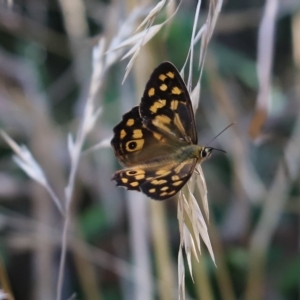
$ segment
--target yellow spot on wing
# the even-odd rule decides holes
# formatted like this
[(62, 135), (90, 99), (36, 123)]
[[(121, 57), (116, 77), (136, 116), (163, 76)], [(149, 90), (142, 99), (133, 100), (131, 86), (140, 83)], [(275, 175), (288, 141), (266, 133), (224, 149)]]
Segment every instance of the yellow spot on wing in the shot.
[(142, 130), (140, 129), (135, 129), (133, 132), (133, 137), (134, 139), (138, 139), (142, 138), (143, 134), (142, 135)]
[(175, 88), (174, 86), (171, 92), (172, 92), (172, 94), (180, 95), (182, 92), (182, 90), (175, 86)]
[(166, 91), (168, 87), (167, 86), (166, 84), (162, 84), (161, 86), (160, 84), (160, 90), (165, 91)]
[(169, 71), (166, 75), (171, 78), (174, 78), (175, 76), (173, 72)]
[(153, 132), (154, 139), (155, 137), (157, 140), (161, 140), (162, 139), (162, 135), (155, 132)]
[(181, 184), (182, 184), (182, 182), (184, 181), (180, 180), (171, 184), (174, 186), (177, 186)]
[(154, 188), (150, 189), (149, 188), (149, 193), (155, 193), (156, 191), (156, 189)]
[(160, 76), (159, 74), (159, 78), (162, 82), (163, 81), (168, 77), (166, 75), (162, 74)]
[(167, 180), (162, 179), (158, 180), (156, 179), (150, 182), (155, 185), (159, 185), (163, 184), (167, 182)]
[(176, 110), (178, 107), (178, 100), (172, 100), (171, 103), (171, 108), (172, 110)]
[(155, 174), (159, 176), (164, 177), (170, 174), (171, 172), (172, 171), (164, 170), (160, 170), (163, 172), (157, 171)]
[(139, 185), (139, 183), (137, 182), (133, 182), (129, 184), (133, 187), (135, 187)]
[(162, 193), (158, 196), (163, 197), (169, 194), (168, 193), (168, 192), (164, 192)]
[[(152, 124), (157, 127), (161, 129), (166, 132), (168, 132), (172, 134), (171, 130), (161, 122), (159, 121), (161, 120), (154, 119), (153, 121), (152, 119)], [(156, 118), (158, 117), (157, 115)]]
[(165, 186), (161, 188), (161, 191), (165, 191), (169, 189), (169, 187), (167, 186)]
[(156, 113), (159, 108), (161, 108), (166, 105), (166, 101), (165, 99), (163, 100), (159, 99), (161, 100), (159, 100), (155, 102), (154, 103), (150, 108), (150, 110), (154, 113)]
[(155, 95), (155, 89), (154, 88), (150, 88), (148, 91), (148, 96), (151, 97), (154, 95)]
[(179, 173), (181, 170), (185, 165), (183, 162), (182, 164), (179, 165), (173, 170), (177, 173)]
[(176, 181), (180, 179), (181, 178), (177, 175), (174, 175), (171, 177), (172, 181)]
[(144, 174), (140, 174), (136, 176), (135, 177), (136, 180), (140, 180), (145, 178), (145, 175)]
[(128, 179), (126, 178), (121, 178), (122, 183), (127, 183), (128, 181)]
[(126, 123), (127, 126), (132, 126), (134, 123), (134, 119), (128, 119), (128, 121)]
[(161, 169), (155, 172), (156, 175), (166, 175), (164, 174), (168, 173), (168, 171), (164, 169)]
[(164, 115), (158, 115), (155, 117), (155, 121), (156, 120), (161, 123), (164, 124), (170, 124), (171, 122), (171, 120), (168, 116)]
[(176, 112), (175, 114), (174, 123), (178, 128), (180, 131), (180, 132), (185, 133), (185, 130), (178, 114)]
[(120, 133), (120, 138), (122, 139), (126, 136), (126, 132), (123, 128)]
[(168, 195), (172, 195), (176, 193), (176, 192), (177, 191), (173, 190), (169, 192)]

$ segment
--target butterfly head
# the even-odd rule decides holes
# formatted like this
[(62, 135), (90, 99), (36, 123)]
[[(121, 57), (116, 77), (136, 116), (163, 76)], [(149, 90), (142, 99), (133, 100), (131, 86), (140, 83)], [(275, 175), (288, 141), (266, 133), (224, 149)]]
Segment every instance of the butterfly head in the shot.
[(199, 162), (202, 162), (210, 157), (212, 152), (215, 149), (211, 147), (201, 147), (199, 153)]
[(205, 147), (201, 147), (199, 148), (198, 159), (198, 163), (202, 163), (204, 160), (208, 159), (211, 155), (213, 150), (218, 151), (225, 153), (226, 153), (226, 151), (219, 149), (211, 147), (203, 146)]

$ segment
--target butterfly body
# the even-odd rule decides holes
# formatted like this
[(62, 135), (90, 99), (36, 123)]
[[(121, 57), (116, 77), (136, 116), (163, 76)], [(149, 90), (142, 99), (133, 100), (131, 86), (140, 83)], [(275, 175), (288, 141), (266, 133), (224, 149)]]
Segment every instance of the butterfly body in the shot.
[(124, 115), (120, 123), (114, 127), (114, 136), (111, 143), (117, 158), (126, 168), (115, 173), (112, 179), (116, 181), (117, 185), (132, 190), (141, 191), (151, 198), (157, 200), (166, 200), (179, 192), (191, 176), (197, 163), (200, 163), (209, 157), (213, 149), (197, 145), (197, 135), (193, 111), (188, 91), (177, 69), (170, 62), (164, 62), (154, 70), (147, 84), (140, 104)]
[(206, 147), (201, 146), (192, 144), (192, 145), (185, 146), (181, 148), (178, 152), (176, 156), (177, 161), (185, 161), (189, 159), (196, 159), (197, 161), (197, 163), (201, 163), (206, 157), (206, 155), (210, 155), (212, 148)]

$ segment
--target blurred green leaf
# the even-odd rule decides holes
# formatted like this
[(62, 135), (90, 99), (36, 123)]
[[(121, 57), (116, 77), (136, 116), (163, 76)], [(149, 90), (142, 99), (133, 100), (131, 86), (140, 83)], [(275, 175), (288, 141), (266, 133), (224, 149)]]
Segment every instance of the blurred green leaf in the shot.
[(280, 278), (279, 285), (281, 290), (285, 292), (299, 286), (300, 263), (300, 255), (298, 255), (295, 259), (290, 262), (282, 272)]
[(231, 49), (219, 43), (213, 42), (211, 48), (215, 53), (215, 58), (217, 58), (220, 71), (225, 75), (230, 76), (235, 76), (244, 84), (248, 87), (255, 90), (258, 88), (258, 85), (256, 69), (256, 62), (247, 57), (240, 52)]
[(91, 241), (98, 237), (99, 237), (100, 233), (104, 231), (107, 226), (107, 218), (103, 209), (100, 205), (96, 205), (98, 206), (93, 206), (86, 210), (82, 216), (81, 215), (80, 221), (82, 233), (85, 239), (86, 240)]

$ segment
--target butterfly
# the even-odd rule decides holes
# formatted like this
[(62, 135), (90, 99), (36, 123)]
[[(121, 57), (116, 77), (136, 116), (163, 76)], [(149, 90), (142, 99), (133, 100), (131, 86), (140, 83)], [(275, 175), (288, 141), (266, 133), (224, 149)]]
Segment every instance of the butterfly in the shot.
[(123, 115), (122, 120), (113, 128), (114, 136), (110, 142), (116, 157), (126, 168), (116, 172), (111, 179), (116, 181), (116, 185), (132, 190), (139, 191), (156, 200), (165, 200), (177, 194), (187, 182), (195, 170), (196, 165), (209, 158), (214, 148), (197, 145), (197, 135), (193, 109), (190, 97), (183, 79), (174, 65), (169, 62), (163, 62), (152, 73), (147, 83), (139, 106), (133, 107), (130, 111)]

